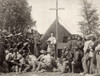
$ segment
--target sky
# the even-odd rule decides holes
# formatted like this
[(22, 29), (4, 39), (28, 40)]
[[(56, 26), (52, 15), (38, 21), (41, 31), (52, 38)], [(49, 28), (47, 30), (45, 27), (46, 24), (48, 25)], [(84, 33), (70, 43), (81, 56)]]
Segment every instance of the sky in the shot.
[[(32, 19), (36, 21), (36, 27), (37, 25), (36, 29), (37, 29), (39, 33), (44, 34), (46, 31), (50, 26), (56, 18), (56, 14), (55, 10), (50, 10), (50, 8), (55, 8), (56, 6), (56, 0), (28, 0), (30, 6), (32, 6), (32, 11), (31, 13)], [(81, 8), (82, 10), (81, 0), (57, 0), (59, 1), (58, 3), (58, 7), (60, 8), (64, 8), (64, 10), (59, 10), (59, 20), (62, 25), (70, 32), (73, 34), (80, 34), (80, 31), (78, 22), (81, 21), (82, 17), (81, 16)], [(97, 8), (98, 11), (97, 12), (100, 16), (100, 0), (88, 0), (92, 2), (93, 7)]]

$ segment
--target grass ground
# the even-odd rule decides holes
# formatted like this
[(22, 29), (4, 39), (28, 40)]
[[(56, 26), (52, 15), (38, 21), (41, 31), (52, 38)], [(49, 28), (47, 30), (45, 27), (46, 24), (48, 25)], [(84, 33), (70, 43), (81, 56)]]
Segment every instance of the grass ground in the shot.
[(75, 73), (71, 74), (72, 73), (66, 73), (54, 72), (46, 72), (42, 73), (36, 72), (29, 72), (25, 73), (19, 74), (12, 73), (4, 74), (0, 75), (1, 76), (80, 76), (80, 75)]

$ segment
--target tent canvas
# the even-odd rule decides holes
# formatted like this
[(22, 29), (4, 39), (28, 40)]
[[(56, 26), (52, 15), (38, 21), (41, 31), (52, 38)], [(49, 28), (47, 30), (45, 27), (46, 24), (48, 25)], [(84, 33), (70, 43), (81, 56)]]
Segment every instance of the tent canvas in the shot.
[[(40, 40), (41, 40), (42, 44), (42, 46), (45, 46), (46, 45), (46, 41), (50, 36), (50, 35), (53, 31), (55, 38), (56, 36), (56, 20), (55, 20), (48, 29), (43, 36), (42, 36)], [(62, 26), (59, 22), (58, 20), (58, 43), (61, 43), (63, 39), (64, 36), (71, 36), (71, 33)]]

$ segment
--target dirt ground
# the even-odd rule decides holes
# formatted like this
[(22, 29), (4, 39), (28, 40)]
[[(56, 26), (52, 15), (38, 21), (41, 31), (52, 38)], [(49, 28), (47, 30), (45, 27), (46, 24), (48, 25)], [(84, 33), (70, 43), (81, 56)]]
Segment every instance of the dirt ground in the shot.
[(42, 73), (38, 72), (29, 72), (20, 74), (12, 73), (4, 74), (0, 75), (1, 76), (81, 76), (79, 74), (73, 73), (74, 74), (70, 73), (66, 73), (54, 72), (46, 72)]

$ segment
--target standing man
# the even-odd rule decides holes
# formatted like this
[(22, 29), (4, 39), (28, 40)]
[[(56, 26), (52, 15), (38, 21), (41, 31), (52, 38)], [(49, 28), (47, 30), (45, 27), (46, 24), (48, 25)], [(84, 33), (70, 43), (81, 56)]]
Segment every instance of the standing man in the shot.
[(74, 47), (74, 55), (72, 63), (71, 61), (72, 69), (72, 73), (74, 73), (78, 71), (79, 68), (80, 70), (81, 62), (81, 57), (78, 47), (76, 47), (78, 46)]
[(48, 45), (47, 51), (51, 53), (52, 54), (54, 54), (56, 41), (56, 38), (54, 37), (54, 33), (51, 33), (51, 35), (48, 39), (47, 42), (49, 42)]
[(89, 73), (90, 73), (91, 69), (91, 58), (93, 57), (93, 53), (91, 52), (93, 52), (92, 47), (95, 41), (95, 37), (91, 37), (91, 39), (86, 41), (84, 44), (84, 49), (83, 47), (84, 51), (84, 56), (82, 60), (83, 65), (82, 63), (83, 66), (84, 74)]

